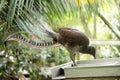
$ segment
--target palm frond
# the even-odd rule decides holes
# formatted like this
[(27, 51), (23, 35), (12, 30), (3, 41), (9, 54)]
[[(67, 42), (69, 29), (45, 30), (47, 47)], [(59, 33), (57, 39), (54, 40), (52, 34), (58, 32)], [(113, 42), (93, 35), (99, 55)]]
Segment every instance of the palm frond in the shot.
[[(58, 30), (58, 28), (68, 26), (78, 25), (83, 22), (81, 17), (85, 18), (85, 20), (90, 20), (88, 19), (91, 18), (93, 13), (96, 13), (101, 10), (101, 7), (105, 8), (102, 6), (107, 3), (109, 0), (74, 0), (39, 0), (13, 0), (9, 2), (1, 0), (1, 4), (3, 4), (3, 6), (7, 3), (7, 8), (5, 8), (6, 10), (9, 9), (8, 12), (8, 14), (2, 10), (3, 7), (0, 7), (2, 14), (5, 15), (7, 14), (7, 20), (6, 20), (9, 27), (13, 27), (11, 26), (14, 25), (21, 31), (24, 31), (31, 34), (35, 34), (40, 37), (42, 38), (46, 37), (45, 36), (50, 38), (51, 37), (47, 34), (46, 33), (46, 29), (48, 29), (50, 31), (55, 32), (52, 30)], [(110, 3), (114, 2), (110, 0), (111, 1)], [(87, 22), (89, 21), (85, 21)]]
[(9, 10), (7, 16), (7, 21), (9, 27), (11, 25), (14, 18), (15, 13), (16, 9), (17, 3), (18, 0), (11, 0), (9, 6)]

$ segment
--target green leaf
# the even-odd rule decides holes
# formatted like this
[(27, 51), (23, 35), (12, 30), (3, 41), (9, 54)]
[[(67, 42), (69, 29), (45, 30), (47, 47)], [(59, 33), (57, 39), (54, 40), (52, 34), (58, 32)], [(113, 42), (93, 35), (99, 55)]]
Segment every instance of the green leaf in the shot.
[(9, 28), (10, 26), (11, 24), (12, 26), (12, 21), (14, 20), (15, 10), (16, 12), (17, 1), (19, 0), (10, 0), (9, 6), (9, 10), (7, 16), (7, 21)]

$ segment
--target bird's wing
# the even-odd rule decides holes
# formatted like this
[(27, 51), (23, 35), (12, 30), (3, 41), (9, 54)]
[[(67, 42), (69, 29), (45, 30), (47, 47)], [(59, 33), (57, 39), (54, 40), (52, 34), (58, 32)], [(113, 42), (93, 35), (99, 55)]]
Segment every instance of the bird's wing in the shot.
[(89, 44), (89, 40), (88, 39), (83, 33), (76, 29), (66, 28), (61, 28), (59, 31), (59, 32), (63, 39), (64, 40), (69, 43), (73, 43), (76, 44), (74, 43), (81, 45), (88, 45)]

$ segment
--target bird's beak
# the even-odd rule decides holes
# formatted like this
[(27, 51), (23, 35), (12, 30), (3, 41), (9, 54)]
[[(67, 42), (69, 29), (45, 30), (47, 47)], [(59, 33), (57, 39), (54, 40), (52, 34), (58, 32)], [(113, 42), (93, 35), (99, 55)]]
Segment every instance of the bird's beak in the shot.
[(95, 54), (93, 55), (94, 59), (96, 59), (96, 55)]

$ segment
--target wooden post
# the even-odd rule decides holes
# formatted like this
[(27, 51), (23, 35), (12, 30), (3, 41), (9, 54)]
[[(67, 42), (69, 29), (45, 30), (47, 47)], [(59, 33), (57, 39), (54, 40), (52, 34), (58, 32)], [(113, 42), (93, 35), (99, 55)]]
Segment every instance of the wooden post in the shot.
[(55, 48), (54, 51), (55, 49), (55, 64), (58, 65), (59, 63), (59, 48)]

